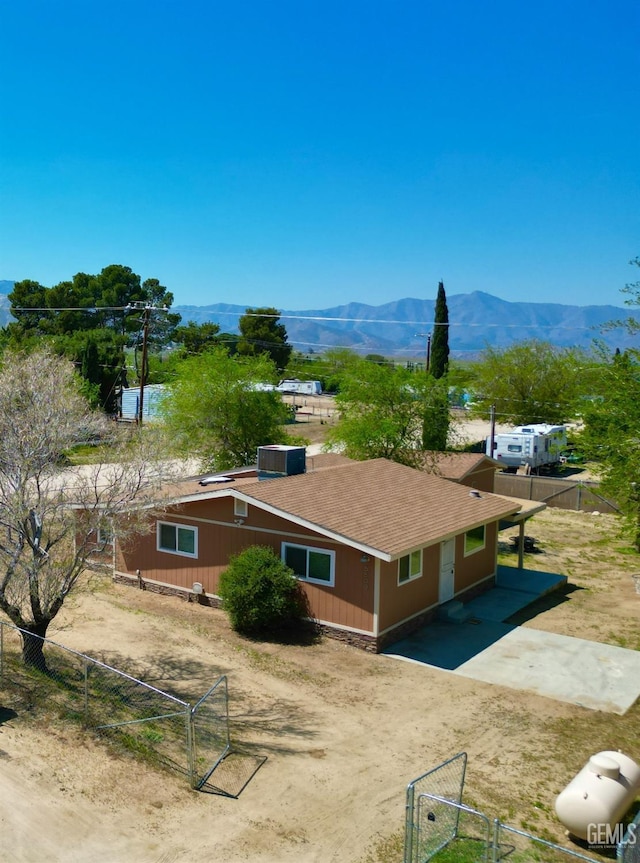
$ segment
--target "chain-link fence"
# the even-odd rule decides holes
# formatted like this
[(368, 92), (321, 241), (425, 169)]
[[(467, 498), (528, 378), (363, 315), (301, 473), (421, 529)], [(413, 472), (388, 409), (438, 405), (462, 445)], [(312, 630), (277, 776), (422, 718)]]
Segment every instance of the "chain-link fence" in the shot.
[[(133, 676), (83, 654), (0, 621), (0, 687), (13, 689), (31, 708), (43, 713), (54, 712), (63, 719), (74, 720), (102, 734), (107, 734), (126, 750), (161, 763), (185, 775), (194, 789), (202, 787), (216, 768), (230, 752), (227, 679), (223, 676), (194, 706)], [(30, 642), (32, 654), (34, 639), (43, 658), (37, 665), (24, 661), (24, 638)]]
[(629, 825), (622, 840), (617, 847), (617, 859), (618, 863), (640, 863), (640, 810), (636, 815), (634, 819)]
[(200, 788), (206, 784), (215, 770), (230, 751), (230, 744), (228, 710), (228, 690), (226, 677), (221, 677), (214, 685), (193, 707), (191, 711), (193, 746), (193, 786)]
[(460, 753), (411, 782), (407, 788), (405, 832), (405, 844), (404, 863), (419, 863), (428, 860), (455, 838), (458, 832), (460, 816), (460, 809), (453, 807), (447, 809), (442, 802), (437, 803), (438, 815), (428, 807), (421, 795), (429, 794), (440, 801), (448, 801), (460, 805), (462, 800), (467, 759), (466, 753)]
[[(427, 863), (431, 861), (446, 863), (472, 860), (478, 863), (498, 863), (505, 858), (514, 863), (566, 863), (569, 859), (598, 863), (600, 858), (593, 857), (574, 849), (551, 842), (528, 832), (510, 826), (495, 818), (491, 825), (487, 816), (462, 804), (467, 758), (466, 753), (460, 753), (411, 782), (407, 788), (404, 863)], [(617, 846), (617, 863), (640, 863), (640, 811)]]
[(519, 861), (535, 861), (535, 863), (567, 863), (568, 859), (598, 863), (598, 858), (586, 855), (574, 849), (559, 845), (522, 830), (507, 825), (496, 819), (494, 823), (494, 832), (492, 846), (492, 863), (497, 863), (504, 858), (515, 863)]

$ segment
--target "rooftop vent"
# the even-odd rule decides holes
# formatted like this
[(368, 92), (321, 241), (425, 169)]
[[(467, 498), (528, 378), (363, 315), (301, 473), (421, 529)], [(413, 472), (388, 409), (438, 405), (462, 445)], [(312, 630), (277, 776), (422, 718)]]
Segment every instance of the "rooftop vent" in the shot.
[(217, 484), (229, 483), (234, 481), (235, 478), (224, 475), (216, 475), (212, 476), (205, 477), (199, 481), (200, 486), (205, 486)]

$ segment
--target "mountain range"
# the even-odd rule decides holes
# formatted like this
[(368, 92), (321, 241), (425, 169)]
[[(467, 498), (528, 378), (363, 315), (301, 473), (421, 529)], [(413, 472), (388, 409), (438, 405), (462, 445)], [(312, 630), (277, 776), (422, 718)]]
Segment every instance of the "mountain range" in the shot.
[[(497, 348), (507, 347), (515, 342), (530, 339), (544, 340), (559, 347), (588, 347), (598, 338), (610, 347), (623, 349), (637, 345), (637, 340), (620, 328), (603, 334), (599, 331), (606, 322), (629, 318), (629, 309), (608, 305), (575, 306), (556, 303), (510, 302), (483, 292), (447, 296), (449, 318), (449, 344), (452, 355), (462, 357), (475, 355), (488, 345)], [(411, 359), (425, 356), (427, 337), (433, 330), (435, 300), (405, 298), (378, 306), (355, 302), (324, 309), (298, 310), (281, 310), (281, 322), (285, 325), (290, 343), (303, 352), (321, 352), (329, 347), (344, 346), (361, 353), (373, 353)], [(213, 322), (219, 325), (222, 332), (237, 333), (239, 317), (245, 313), (247, 306), (217, 303), (203, 306), (185, 305), (172, 306), (172, 311), (180, 313), (183, 322)], [(0, 281), (0, 326), (5, 326), (11, 318), (7, 294), (13, 289), (13, 281)]]

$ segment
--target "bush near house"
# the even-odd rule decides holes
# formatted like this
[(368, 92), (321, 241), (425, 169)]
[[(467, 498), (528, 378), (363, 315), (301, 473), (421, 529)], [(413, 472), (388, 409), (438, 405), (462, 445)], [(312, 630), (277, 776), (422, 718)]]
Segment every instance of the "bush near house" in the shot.
[(231, 557), (229, 566), (220, 576), (219, 594), (223, 601), (223, 608), (228, 613), (232, 627), (239, 633), (250, 635), (274, 633), (290, 627), (301, 620), (305, 612), (304, 599), (293, 571), (279, 558), (271, 548), (262, 546), (253, 546)]

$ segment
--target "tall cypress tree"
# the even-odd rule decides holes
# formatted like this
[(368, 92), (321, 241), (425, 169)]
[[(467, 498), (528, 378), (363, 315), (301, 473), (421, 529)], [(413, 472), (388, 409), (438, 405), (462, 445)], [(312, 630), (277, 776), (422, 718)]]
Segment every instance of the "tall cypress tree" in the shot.
[(449, 357), (449, 345), (448, 338), (449, 324), (448, 309), (443, 281), (440, 281), (435, 305), (434, 328), (432, 340), (430, 370), (434, 378), (439, 379), (447, 373)]

